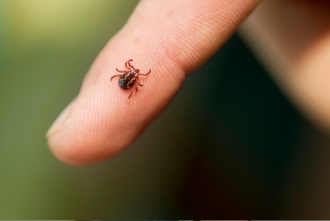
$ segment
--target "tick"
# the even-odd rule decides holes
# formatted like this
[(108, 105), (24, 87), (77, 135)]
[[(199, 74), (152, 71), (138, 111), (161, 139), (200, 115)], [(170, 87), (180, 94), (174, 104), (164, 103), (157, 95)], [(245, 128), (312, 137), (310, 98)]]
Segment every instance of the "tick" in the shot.
[(140, 84), (139, 79), (139, 75), (146, 76), (150, 74), (151, 70), (146, 74), (141, 74), (139, 69), (136, 69), (129, 63), (134, 60), (130, 59), (125, 63), (125, 67), (129, 70), (127, 71), (123, 71), (116, 69), (119, 72), (124, 74), (116, 75), (115, 75), (110, 78), (110, 82), (114, 77), (119, 77), (120, 75), (119, 82), (119, 86), (124, 90), (128, 90), (132, 88), (132, 90), (129, 96), (128, 95), (128, 99), (130, 98), (134, 90), (134, 85), (137, 93), (138, 92), (137, 85), (141, 86), (141, 87), (145, 85)]

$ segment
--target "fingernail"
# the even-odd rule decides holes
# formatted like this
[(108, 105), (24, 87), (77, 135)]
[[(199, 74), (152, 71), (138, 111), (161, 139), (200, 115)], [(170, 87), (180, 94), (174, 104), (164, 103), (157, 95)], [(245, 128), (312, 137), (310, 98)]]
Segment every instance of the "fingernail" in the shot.
[(46, 135), (46, 139), (48, 139), (54, 134), (61, 130), (64, 126), (64, 123), (66, 119), (72, 108), (72, 107), (76, 100), (76, 98), (69, 103), (69, 104), (61, 113), (57, 118), (50, 128), (47, 132)]

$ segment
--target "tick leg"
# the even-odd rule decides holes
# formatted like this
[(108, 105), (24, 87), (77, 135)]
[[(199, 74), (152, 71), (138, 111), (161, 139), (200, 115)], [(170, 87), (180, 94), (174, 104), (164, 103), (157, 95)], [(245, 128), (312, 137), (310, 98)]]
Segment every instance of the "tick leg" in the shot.
[(128, 70), (132, 70), (131, 69), (128, 65), (128, 61), (129, 62), (128, 60), (125, 64), (125, 66)]
[(134, 90), (134, 88), (133, 88), (128, 98), (128, 100), (131, 96)]
[(133, 68), (135, 71), (135, 68), (129, 63), (134, 60), (130, 59), (127, 63), (128, 63), (129, 67)]
[(116, 68), (117, 71), (123, 73), (127, 73), (127, 71), (123, 71), (119, 70)]
[[(137, 85), (136, 83), (135, 86), (136, 92), (138, 92)], [(134, 90), (134, 89), (133, 88), (133, 90)]]
[(140, 74), (139, 72), (139, 75), (146, 76), (150, 74), (151, 70), (148, 70), (150, 71), (146, 74)]
[(123, 75), (115, 75), (111, 77), (110, 80), (111, 81), (114, 77), (118, 77)]
[(145, 85), (140, 84), (139, 79), (140, 78), (137, 78), (139, 86), (141, 86), (141, 87)]

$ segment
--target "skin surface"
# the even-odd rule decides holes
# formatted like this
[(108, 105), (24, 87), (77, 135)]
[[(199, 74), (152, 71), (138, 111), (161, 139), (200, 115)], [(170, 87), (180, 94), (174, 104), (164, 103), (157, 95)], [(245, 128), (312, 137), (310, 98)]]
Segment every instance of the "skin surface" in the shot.
[(270, 0), (262, 3), (243, 25), (240, 31), (242, 36), (251, 48), (263, 63), (273, 78), (296, 107), (315, 125), (328, 134), (330, 131), (330, 1), (284, 0)]
[[(65, 163), (77, 165), (84, 165), (103, 161), (118, 153), (131, 144), (144, 129), (169, 103), (173, 98), (186, 78), (187, 74), (199, 67), (211, 57), (225, 42), (233, 33), (241, 23), (262, 0), (215, 0), (211, 1), (197, 0), (146, 1), (140, 2), (125, 26), (114, 36), (100, 53), (85, 78), (79, 94), (75, 100), (65, 109), (47, 133), (48, 144), (56, 157)], [(129, 91), (124, 91), (119, 88), (117, 83), (109, 84), (109, 70), (125, 69), (124, 64), (128, 59), (134, 59), (134, 66), (145, 74), (152, 68), (152, 73), (146, 78), (141, 78), (141, 83), (149, 85), (140, 89), (138, 96), (127, 99)]]

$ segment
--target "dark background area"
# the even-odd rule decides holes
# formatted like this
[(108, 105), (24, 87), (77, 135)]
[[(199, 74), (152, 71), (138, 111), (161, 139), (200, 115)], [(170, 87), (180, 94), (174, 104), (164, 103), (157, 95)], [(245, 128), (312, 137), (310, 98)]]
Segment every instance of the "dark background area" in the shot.
[[(308, 127), (306, 123), (286, 99), (236, 34), (235, 34), (207, 64), (188, 78), (187, 82), (183, 89), (187, 95), (178, 96), (178, 103), (190, 103), (183, 108), (188, 122), (192, 122), (189, 128), (201, 145), (197, 150), (196, 158), (190, 172), (189, 179), (184, 195), (184, 206), (195, 215), (210, 214), (216, 214), (233, 220), (238, 217), (254, 217), (258, 218), (271, 217), (281, 205), (281, 200), (278, 195), (281, 190), (283, 183), (287, 181), (295, 153), (303, 151), (297, 146), (303, 123)], [(193, 193), (197, 193), (201, 200), (196, 200)], [(238, 198), (233, 201), (233, 195)]]

